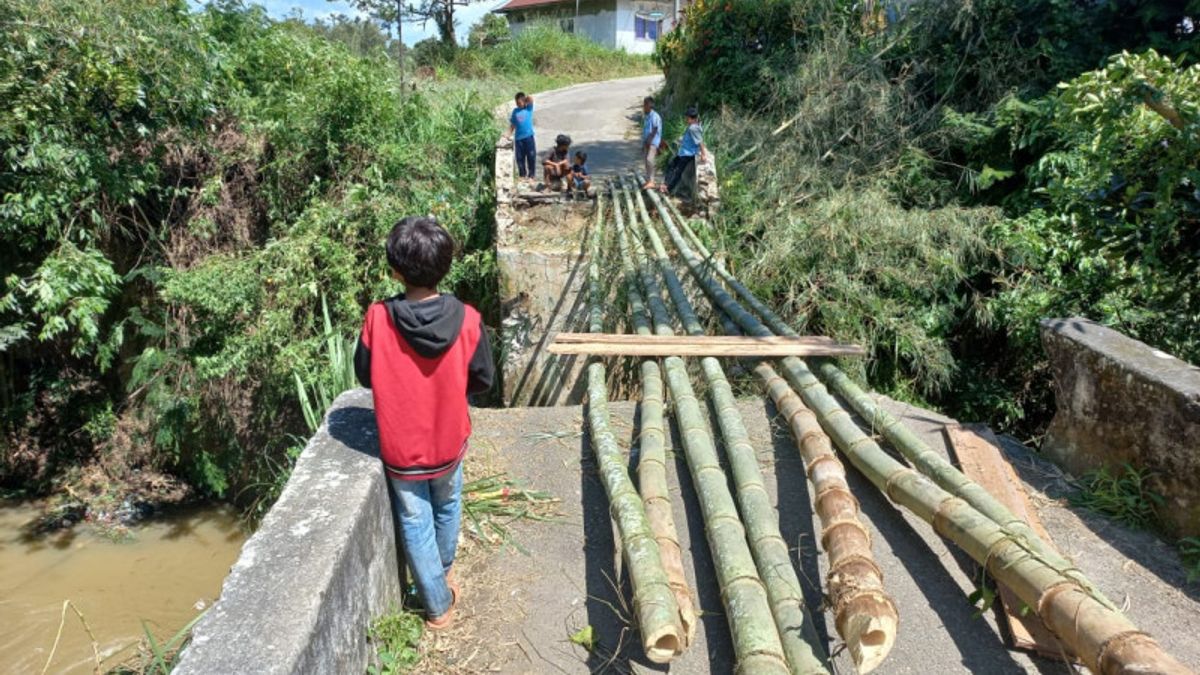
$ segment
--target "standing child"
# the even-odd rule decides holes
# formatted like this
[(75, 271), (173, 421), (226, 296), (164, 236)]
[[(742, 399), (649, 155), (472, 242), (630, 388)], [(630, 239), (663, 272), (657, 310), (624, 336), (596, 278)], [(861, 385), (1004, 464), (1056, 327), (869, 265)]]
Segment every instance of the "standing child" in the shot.
[(662, 118), (654, 108), (655, 102), (654, 97), (646, 96), (643, 102), (644, 122), (642, 135), (645, 176), (646, 181), (642, 189), (653, 189), (656, 167), (655, 163), (659, 147), (661, 143), (662, 127)]
[(490, 345), (478, 311), (449, 295), (438, 294), (437, 286), (450, 269), (454, 247), (450, 234), (431, 217), (406, 217), (393, 228), (385, 249), (393, 277), (405, 285), (405, 293), (368, 307), (354, 361), (358, 382), (372, 389), (381, 456), (391, 488), (394, 512), (397, 516), (406, 559), (427, 614), (426, 625), (435, 630), (450, 626), (460, 590), (452, 577), (461, 513), (462, 463), (471, 431), (467, 395), (490, 389), (494, 375)]
[(521, 92), (516, 94), (515, 99), (516, 106), (510, 116), (510, 133), (514, 138), (514, 146), (518, 173), (521, 178), (535, 179), (536, 148), (535, 135), (533, 124), (533, 110), (534, 104), (533, 97)]
[(571, 177), (572, 187), (576, 190), (581, 190), (586, 192), (590, 189), (591, 183), (589, 171), (586, 164), (588, 155), (582, 151), (577, 151), (574, 156), (574, 161), (571, 170)]
[(674, 194), (685, 172), (694, 172), (697, 154), (701, 162), (707, 162), (707, 150), (703, 141), (703, 132), (696, 107), (692, 106), (686, 110), (685, 115), (688, 126), (680, 142), (679, 150), (677, 155), (668, 167), (665, 178), (666, 182), (665, 191)]

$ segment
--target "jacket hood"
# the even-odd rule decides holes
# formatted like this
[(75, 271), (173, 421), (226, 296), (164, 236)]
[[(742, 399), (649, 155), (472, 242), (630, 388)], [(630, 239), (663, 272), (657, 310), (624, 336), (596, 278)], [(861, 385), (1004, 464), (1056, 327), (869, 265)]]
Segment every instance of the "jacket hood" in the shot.
[(419, 355), (425, 358), (434, 358), (441, 355), (455, 343), (461, 331), (465, 313), (464, 304), (452, 295), (442, 295), (419, 302), (410, 302), (400, 295), (385, 302), (393, 323), (403, 337)]

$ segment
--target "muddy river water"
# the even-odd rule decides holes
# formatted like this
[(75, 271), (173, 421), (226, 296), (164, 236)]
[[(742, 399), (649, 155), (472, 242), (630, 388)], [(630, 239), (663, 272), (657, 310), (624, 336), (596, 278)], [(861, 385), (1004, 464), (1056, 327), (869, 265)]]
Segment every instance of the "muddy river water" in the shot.
[[(51, 651), (67, 599), (81, 612), (96, 639), (105, 671), (136, 653), (144, 620), (159, 640), (167, 640), (217, 598), (223, 581), (246, 536), (232, 512), (221, 508), (205, 508), (150, 521), (131, 530), (132, 538), (121, 542), (104, 537), (87, 524), (48, 534), (30, 534), (28, 526), (39, 514), (35, 507), (0, 502), (0, 673), (42, 673)], [(95, 668), (92, 642), (76, 614), (68, 608), (58, 647), (47, 673), (91, 673)]]

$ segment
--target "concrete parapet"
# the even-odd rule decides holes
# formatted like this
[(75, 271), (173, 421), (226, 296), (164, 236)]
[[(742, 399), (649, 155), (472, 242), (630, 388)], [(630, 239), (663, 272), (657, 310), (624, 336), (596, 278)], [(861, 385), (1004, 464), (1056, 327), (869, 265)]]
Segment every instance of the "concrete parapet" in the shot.
[(369, 621), (400, 605), (401, 593), (395, 531), (386, 482), (378, 454), (378, 440), (370, 391), (359, 389), (342, 394), (331, 407), (323, 424), (301, 455), (283, 492), (256, 532), (246, 543), (224, 584), (220, 599), (194, 628), (193, 637), (174, 672), (183, 675), (291, 673), (364, 673), (371, 654), (366, 638)]
[(1057, 410), (1042, 448), (1049, 457), (1078, 474), (1104, 467), (1118, 469), (1125, 463), (1149, 472), (1151, 489), (1165, 499), (1157, 510), (1162, 521), (1171, 533), (1180, 536), (1200, 535), (1200, 369), (1088, 319), (1048, 319), (1041, 323), (1042, 339), (1054, 374)]

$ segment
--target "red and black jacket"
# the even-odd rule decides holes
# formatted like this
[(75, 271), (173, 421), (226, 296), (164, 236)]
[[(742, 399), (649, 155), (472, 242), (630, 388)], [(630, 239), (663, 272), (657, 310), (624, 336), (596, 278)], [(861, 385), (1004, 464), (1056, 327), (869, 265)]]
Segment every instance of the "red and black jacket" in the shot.
[(408, 302), (403, 295), (369, 306), (355, 355), (355, 371), (360, 384), (372, 389), (379, 435), (381, 457), (390, 476), (404, 480), (429, 480), (453, 471), (465, 453), (471, 429), (467, 395), (488, 390), (494, 381), (494, 367), (486, 330), (477, 311), (452, 296), (441, 295), (419, 302)]

